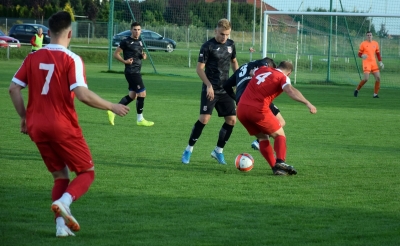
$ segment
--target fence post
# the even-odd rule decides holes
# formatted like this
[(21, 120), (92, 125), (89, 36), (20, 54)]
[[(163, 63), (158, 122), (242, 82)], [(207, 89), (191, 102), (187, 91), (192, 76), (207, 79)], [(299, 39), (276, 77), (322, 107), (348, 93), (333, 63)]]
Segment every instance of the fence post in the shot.
[(189, 54), (188, 67), (191, 68), (191, 50), (189, 50)]
[(88, 45), (89, 43), (90, 29), (90, 23), (88, 23)]
[(7, 60), (9, 60), (10, 48), (10, 46), (8, 46), (7, 49)]

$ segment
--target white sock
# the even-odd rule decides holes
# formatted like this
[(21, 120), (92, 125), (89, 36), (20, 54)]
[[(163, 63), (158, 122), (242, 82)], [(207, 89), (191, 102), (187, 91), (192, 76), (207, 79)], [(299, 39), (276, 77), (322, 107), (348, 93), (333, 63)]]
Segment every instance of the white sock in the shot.
[(57, 217), (56, 220), (56, 226), (64, 226), (65, 224), (65, 219), (64, 221), (63, 217)]
[(215, 150), (217, 153), (222, 153), (223, 152), (223, 148), (221, 148), (217, 146), (216, 145)]
[(60, 201), (65, 205), (68, 207), (70, 206), (73, 200), (71, 195), (67, 192), (65, 192), (59, 200)]
[(143, 119), (143, 114), (137, 114), (137, 121), (139, 122), (143, 120), (144, 118)]
[(188, 151), (192, 152), (193, 150), (193, 146), (188, 145), (185, 150)]

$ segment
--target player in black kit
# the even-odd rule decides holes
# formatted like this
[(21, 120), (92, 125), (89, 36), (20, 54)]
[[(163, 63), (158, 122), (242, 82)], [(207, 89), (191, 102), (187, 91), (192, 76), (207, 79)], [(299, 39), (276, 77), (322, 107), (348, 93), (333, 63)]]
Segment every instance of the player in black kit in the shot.
[(215, 158), (220, 164), (226, 164), (223, 152), (223, 149), (231, 134), (236, 121), (236, 115), (235, 102), (226, 92), (221, 85), (229, 78), (229, 70), (231, 66), (234, 73), (238, 69), (238, 65), (236, 57), (236, 51), (234, 41), (228, 38), (231, 31), (231, 23), (226, 19), (220, 19), (215, 30), (215, 37), (209, 40), (203, 44), (200, 50), (196, 71), (203, 83), (202, 86), (200, 110), (199, 120), (195, 123), (190, 136), (188, 145), (184, 151), (181, 160), (185, 164), (189, 164), (194, 145), (200, 136), (204, 127), (210, 119), (215, 106), (219, 117), (224, 117), (225, 121), (219, 133), (217, 145), (211, 153), (211, 157)]
[[(131, 24), (131, 31), (132, 35), (127, 38), (122, 40), (119, 45), (116, 49), (113, 55), (117, 60), (125, 64), (125, 77), (129, 85), (129, 93), (124, 97), (120, 100), (119, 104), (127, 105), (136, 99), (137, 119), (137, 126), (150, 126), (154, 125), (154, 122), (148, 121), (143, 118), (143, 114), (144, 100), (146, 96), (146, 90), (142, 78), (141, 73), (142, 59), (146, 59), (146, 53), (143, 52), (143, 44), (140, 38), (141, 30), (141, 26), (139, 22), (135, 22)], [(108, 115), (110, 124), (114, 126), (114, 121), (115, 115), (112, 111), (108, 111)], [(120, 54), (123, 51), (123, 59)]]
[[(240, 98), (252, 77), (254, 70), (262, 66), (267, 66), (271, 67), (276, 68), (276, 64), (271, 58), (265, 57), (265, 58), (247, 63), (242, 65), (229, 79), (224, 82), (223, 87), (229, 96), (235, 100), (238, 105)], [(282, 128), (285, 124), (285, 121), (282, 116), (278, 107), (277, 108), (272, 102), (269, 106), (271, 111), (277, 118), (281, 124)], [(252, 149), (259, 150), (259, 144), (258, 140), (254, 140), (251, 145)], [(236, 87), (236, 93), (234, 92), (233, 87)]]

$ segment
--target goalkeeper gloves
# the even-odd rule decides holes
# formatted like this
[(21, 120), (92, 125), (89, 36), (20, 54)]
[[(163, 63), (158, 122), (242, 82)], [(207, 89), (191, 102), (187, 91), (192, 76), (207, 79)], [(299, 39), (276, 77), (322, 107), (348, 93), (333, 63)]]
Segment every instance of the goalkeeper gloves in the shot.
[(367, 57), (367, 55), (366, 54), (362, 54), (361, 57), (364, 61)]
[(381, 62), (380, 60), (379, 65), (381, 68), (382, 69), (384, 69), (384, 65), (382, 61)]

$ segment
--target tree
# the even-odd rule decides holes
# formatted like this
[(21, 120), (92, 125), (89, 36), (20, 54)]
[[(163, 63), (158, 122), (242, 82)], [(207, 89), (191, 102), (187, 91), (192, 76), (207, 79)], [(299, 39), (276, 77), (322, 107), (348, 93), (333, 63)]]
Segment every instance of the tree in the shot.
[(386, 25), (383, 23), (381, 23), (381, 27), (379, 31), (377, 33), (380, 38), (384, 38), (388, 37), (388, 30), (386, 29)]
[(65, 6), (63, 10), (67, 12), (71, 15), (72, 22), (75, 22), (74, 11), (69, 2), (68, 1), (65, 5)]

